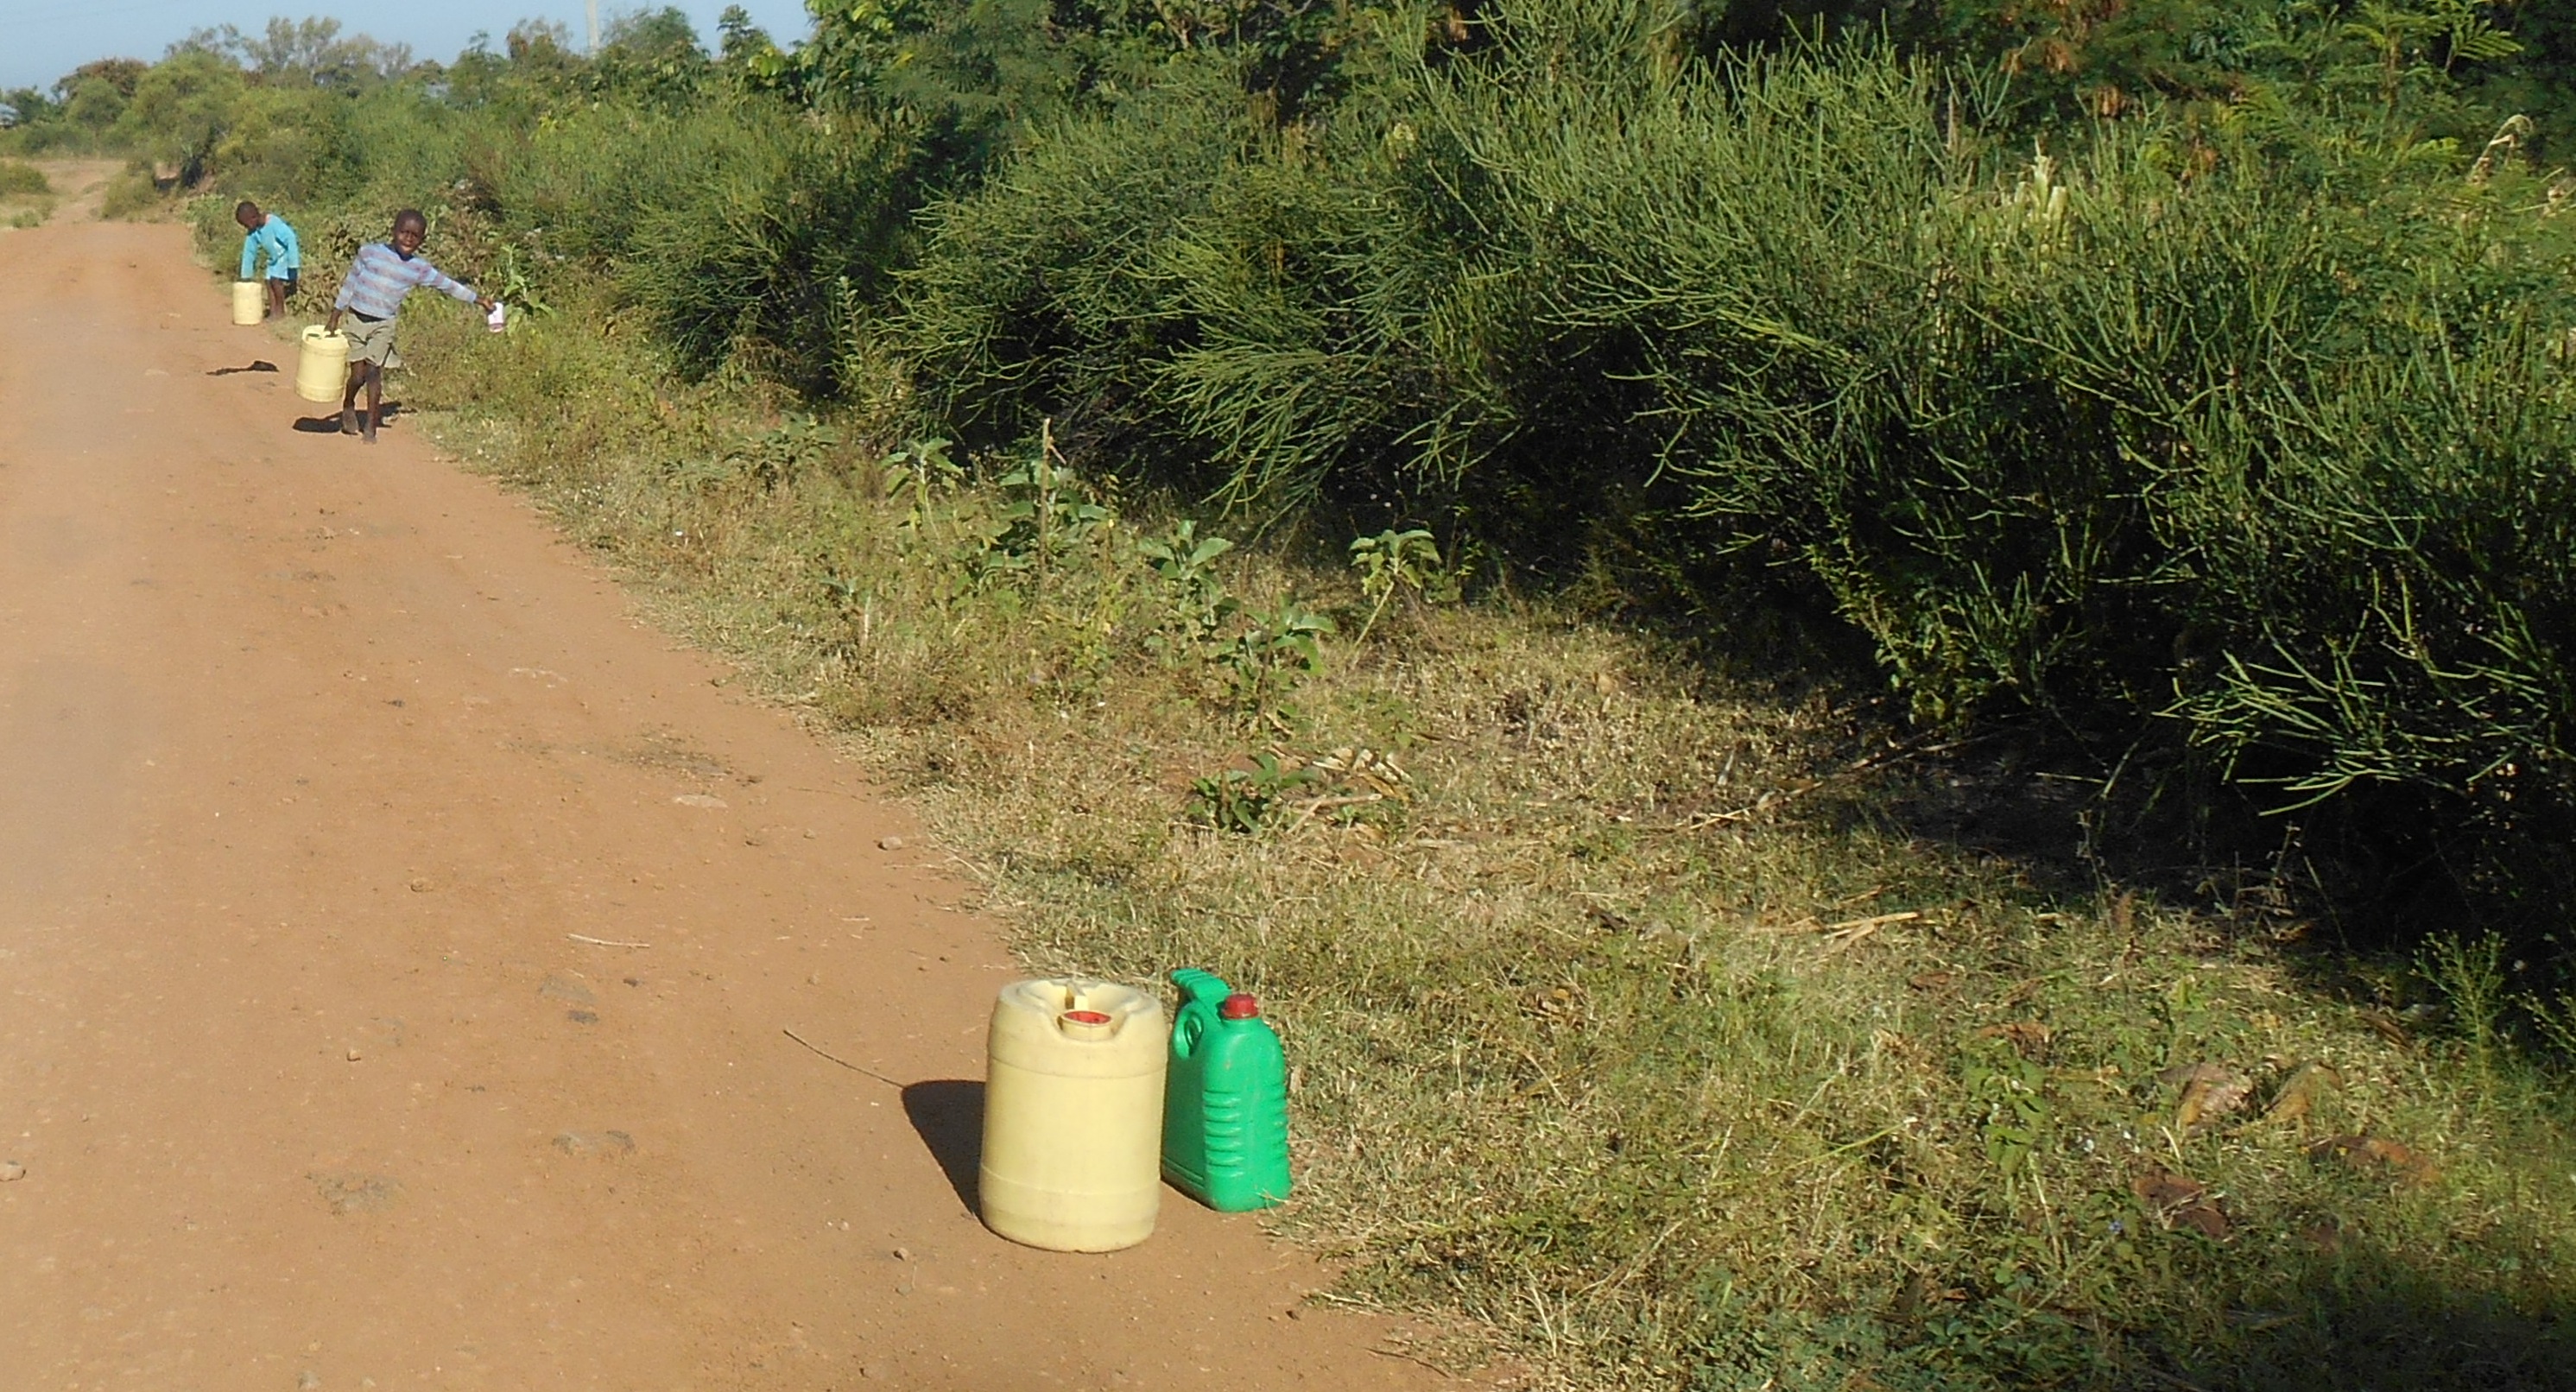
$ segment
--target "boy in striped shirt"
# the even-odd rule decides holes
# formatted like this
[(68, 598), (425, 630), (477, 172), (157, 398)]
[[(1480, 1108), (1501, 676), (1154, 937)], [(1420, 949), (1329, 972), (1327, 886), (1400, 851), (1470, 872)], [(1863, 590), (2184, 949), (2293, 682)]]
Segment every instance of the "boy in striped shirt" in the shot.
[[(343, 313), (356, 321), (346, 334), (350, 344), (349, 373), (343, 399), (342, 434), (362, 434), (368, 443), (374, 443), (381, 412), (382, 373), (402, 364), (394, 345), (395, 324), (402, 301), (414, 289), (429, 288), (490, 311), (494, 302), (446, 276), (417, 255), (426, 233), (426, 217), (414, 208), (397, 212), (389, 241), (361, 246), (343, 281), (325, 325), (326, 332), (339, 332)], [(367, 409), (362, 428), (355, 412), (355, 397), (362, 385), (367, 393)]]

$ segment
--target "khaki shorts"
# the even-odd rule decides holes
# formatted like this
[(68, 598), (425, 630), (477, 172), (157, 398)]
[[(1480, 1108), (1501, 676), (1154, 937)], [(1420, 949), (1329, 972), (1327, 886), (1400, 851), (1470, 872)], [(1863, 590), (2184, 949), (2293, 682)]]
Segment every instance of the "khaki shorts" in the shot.
[(403, 363), (395, 347), (394, 338), (397, 320), (387, 319), (371, 323), (357, 318), (353, 315), (345, 315), (340, 332), (350, 341), (349, 361), (354, 362), (370, 362), (386, 369), (400, 369)]

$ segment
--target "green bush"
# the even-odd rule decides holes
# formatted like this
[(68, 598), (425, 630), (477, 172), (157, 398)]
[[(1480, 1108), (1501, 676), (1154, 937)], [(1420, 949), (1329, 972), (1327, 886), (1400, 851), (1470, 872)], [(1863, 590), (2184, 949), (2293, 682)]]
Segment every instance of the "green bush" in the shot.
[(97, 216), (110, 220), (145, 220), (168, 211), (171, 205), (148, 162), (138, 162), (121, 169), (108, 179)]
[(620, 259), (622, 288), (676, 350), (684, 367), (703, 373), (739, 355), (774, 377), (815, 395), (827, 395), (860, 323), (909, 247), (915, 182), (924, 173), (915, 146), (860, 118), (843, 117), (820, 129), (779, 112), (741, 128), (742, 140), (699, 186), (648, 203)]
[[(1265, 130), (1223, 82), (1185, 82), (1050, 133), (972, 196), (938, 211), (906, 312), (923, 379), (963, 422), (1003, 437), (1053, 415), (1105, 452), (1237, 500), (1337, 499), (1455, 519), (1530, 563), (1577, 561), (1615, 528), (1654, 572), (1693, 585), (1758, 579), (1773, 605), (1824, 602), (1865, 633), (1920, 717), (1943, 724), (2028, 708), (2170, 777), (2233, 777), (2268, 804), (2343, 822), (2365, 850), (2445, 858), (2461, 882), (2545, 904), (2576, 822), (2570, 764), (2576, 503), (2566, 479), (2569, 236), (2521, 181), (2470, 187), (2453, 164), (2310, 141), (2284, 152), (2147, 124), (2103, 139), (2075, 164), (1983, 151), (1972, 137), (1978, 94), (1880, 51), (1849, 50), (1685, 67), (1654, 64), (1651, 14), (1574, 0), (1504, 6), (1496, 49), (1475, 63), (1393, 65), (1328, 125)], [(1710, 617), (1744, 596), (1705, 592)]]
[(202, 50), (182, 50), (143, 73), (108, 136), (140, 158), (176, 166), (182, 184), (196, 184), (238, 115), (248, 87), (245, 76), (233, 61)]
[(1453, 88), (1460, 159), (1440, 184), (1490, 190), (1471, 210), (1546, 274), (1528, 316), (1547, 332), (1541, 363), (1627, 362), (1589, 417), (1652, 424), (1663, 441), (1647, 458), (1689, 485), (1681, 525), (1712, 548), (1783, 547), (1863, 630), (1923, 716), (1952, 722), (2008, 704), (2042, 709), (2110, 741), (2185, 740), (2276, 807), (2320, 805), (2384, 849), (2400, 838), (2477, 876), (2511, 865), (2516, 893), (2551, 887), (2576, 818), (2570, 735), (2576, 499), (2563, 469), (2571, 394), (2557, 349), (2576, 320), (2569, 238), (2519, 187), (2482, 189), (2354, 159), (2309, 169), (2240, 149), (2205, 177), (2176, 178), (2153, 129), (2092, 150), (2060, 202), (2044, 160), (2001, 178), (1952, 154), (1929, 83), (1793, 60), (1668, 86), (1599, 75), (1550, 84), (1528, 64)]
[(1156, 87), (1102, 119), (1069, 121), (1049, 131), (977, 193), (930, 209), (921, 263), (902, 278), (899, 333), (914, 354), (921, 382), (959, 426), (991, 442), (1017, 438), (1050, 414), (1105, 456), (1137, 464), (1140, 457), (1187, 449), (1189, 432), (1154, 387), (1173, 350), (1191, 340), (1195, 327), (1173, 298), (1189, 289), (1167, 262), (1197, 247), (1190, 239), (1225, 185), (1239, 177), (1260, 136), (1247, 103), (1222, 64), (1198, 63), (1174, 69)]
[(52, 192), (52, 186), (42, 171), (28, 164), (12, 160), (0, 160), (0, 197), (13, 196), (43, 195)]
[(343, 93), (323, 89), (263, 86), (243, 92), (210, 156), (223, 170), (225, 187), (272, 204), (302, 206), (348, 197), (365, 183), (375, 160), (397, 168), (403, 163), (369, 148), (359, 127), (360, 102)]
[(680, 115), (609, 105), (570, 110), (496, 152), (478, 152), (473, 162), (483, 197), (501, 223), (534, 236), (551, 255), (607, 263), (627, 254), (641, 225), (658, 211), (695, 202), (716, 175), (746, 159), (760, 159), (775, 126), (722, 110)]

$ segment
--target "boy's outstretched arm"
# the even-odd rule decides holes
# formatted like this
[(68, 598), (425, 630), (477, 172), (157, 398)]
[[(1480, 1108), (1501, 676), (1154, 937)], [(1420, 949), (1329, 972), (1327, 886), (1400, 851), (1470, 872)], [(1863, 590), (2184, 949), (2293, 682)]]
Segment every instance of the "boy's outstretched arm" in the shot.
[(245, 235), (242, 248), (240, 272), (237, 279), (248, 280), (253, 278), (257, 253), (257, 234), (253, 232)]
[(495, 303), (474, 289), (445, 275), (434, 268), (424, 265), (418, 282), (422, 287), (436, 290), (458, 300), (472, 303), (488, 311)]

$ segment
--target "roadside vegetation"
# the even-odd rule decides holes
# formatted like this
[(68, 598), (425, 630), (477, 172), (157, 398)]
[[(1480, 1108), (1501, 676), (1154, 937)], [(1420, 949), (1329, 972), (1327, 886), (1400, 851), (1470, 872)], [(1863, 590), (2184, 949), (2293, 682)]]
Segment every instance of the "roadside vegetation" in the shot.
[(2576, 1005), (2564, 932), (2576, 902), (2570, 352), (2576, 247), (2552, 153), (2572, 36), (2539, 10), (2464, 4), (1938, 8), (1848, 15), (1870, 37), (1796, 41), (1776, 10), (1533, 0), (1448, 10), (1036, 6), (836, 10), (789, 48), (730, 17), (712, 54), (674, 13), (633, 15), (587, 57), (540, 25), (435, 66), (315, 23), (206, 35), (158, 64), (77, 73), (0, 151), (115, 148), (139, 160), (123, 208), (185, 215), (220, 268), (245, 194), (298, 223), (310, 311), (395, 205), (432, 210), (434, 256), (522, 310), (511, 334), (425, 317), (405, 401), (463, 458), (528, 490), (693, 633), (919, 803), (1038, 966), (1138, 977), (1203, 963), (1268, 998), (1295, 1060), (1301, 1196), (1280, 1221), (1347, 1264), (1341, 1296), (1434, 1315), (1431, 1361), (1506, 1355), (1543, 1385), (1839, 1388), (2563, 1386), (2576, 1358)]
[(23, 228), (40, 225), (52, 214), (56, 191), (44, 172), (24, 161), (0, 159), (0, 226)]

